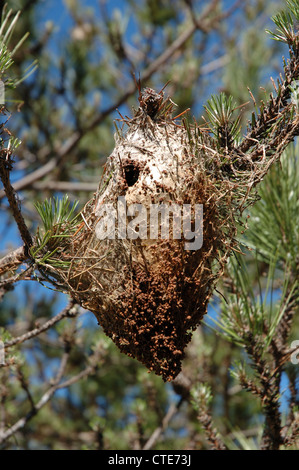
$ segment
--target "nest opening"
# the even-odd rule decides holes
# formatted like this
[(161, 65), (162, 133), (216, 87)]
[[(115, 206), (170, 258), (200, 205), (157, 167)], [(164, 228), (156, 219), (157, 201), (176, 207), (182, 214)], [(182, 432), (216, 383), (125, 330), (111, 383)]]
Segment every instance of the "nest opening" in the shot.
[(126, 182), (127, 182), (128, 187), (134, 186), (134, 185), (138, 180), (140, 172), (140, 168), (139, 167), (135, 162), (131, 162), (124, 165), (123, 168)]

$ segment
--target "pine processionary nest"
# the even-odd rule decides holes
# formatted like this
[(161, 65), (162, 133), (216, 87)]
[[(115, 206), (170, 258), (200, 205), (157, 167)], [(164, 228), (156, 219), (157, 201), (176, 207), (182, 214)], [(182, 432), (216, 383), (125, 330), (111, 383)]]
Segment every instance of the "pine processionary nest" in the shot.
[[(58, 255), (70, 262), (67, 269), (49, 267), (48, 272), (63, 285), (76, 301), (94, 314), (104, 331), (124, 353), (135, 358), (165, 380), (173, 380), (180, 371), (185, 349), (194, 330), (199, 324), (207, 310), (208, 302), (228, 257), (237, 246), (235, 239), (240, 216), (245, 207), (256, 199), (251, 189), (266, 170), (262, 157), (256, 164), (244, 155), (221, 153), (206, 131), (184, 121), (179, 124), (171, 116), (173, 105), (170, 99), (163, 101), (162, 95), (147, 88), (140, 97), (140, 107), (131, 120), (125, 120), (128, 127), (126, 133), (118, 132), (115, 148), (107, 161), (98, 191), (81, 212), (82, 220), (73, 236), (66, 240)], [(186, 249), (190, 242), (180, 224), (180, 233), (174, 236), (175, 213), (167, 212), (169, 226), (168, 237), (162, 237), (162, 227), (157, 237), (151, 238), (150, 208), (165, 207), (190, 207), (189, 222), (191, 232), (201, 234), (201, 246), (197, 249)], [(202, 215), (199, 226), (193, 207), (202, 205)], [(138, 208), (137, 214), (129, 210)], [(120, 209), (124, 218), (120, 219)]]

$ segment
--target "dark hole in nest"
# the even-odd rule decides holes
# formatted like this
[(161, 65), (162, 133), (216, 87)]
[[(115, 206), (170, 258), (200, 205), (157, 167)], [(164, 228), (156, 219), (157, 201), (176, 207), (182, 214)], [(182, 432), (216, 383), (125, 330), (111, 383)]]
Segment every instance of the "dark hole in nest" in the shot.
[(137, 181), (138, 180), (140, 171), (137, 165), (133, 163), (128, 163), (124, 168), (125, 178), (127, 183), (129, 187), (133, 186)]

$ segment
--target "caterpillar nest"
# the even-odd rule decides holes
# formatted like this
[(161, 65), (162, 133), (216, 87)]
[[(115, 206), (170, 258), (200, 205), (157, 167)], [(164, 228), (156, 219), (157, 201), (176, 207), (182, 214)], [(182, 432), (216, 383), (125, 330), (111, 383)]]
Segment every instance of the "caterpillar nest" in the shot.
[(240, 217), (245, 207), (255, 199), (250, 190), (257, 179), (258, 167), (248, 157), (221, 152), (207, 131), (186, 121), (171, 118), (175, 103), (150, 89), (145, 89), (139, 98), (140, 105), (132, 119), (124, 119), (127, 131), (118, 130), (114, 149), (107, 161), (98, 190), (81, 212), (81, 220), (72, 236), (65, 239), (55, 256), (68, 261), (67, 267), (54, 266), (43, 267), (43, 271), (68, 292), (80, 305), (94, 313), (101, 327), (123, 353), (135, 358), (166, 381), (173, 380), (180, 371), (186, 347), (205, 314), (216, 283), (223, 271), (227, 259), (237, 245), (235, 238)]

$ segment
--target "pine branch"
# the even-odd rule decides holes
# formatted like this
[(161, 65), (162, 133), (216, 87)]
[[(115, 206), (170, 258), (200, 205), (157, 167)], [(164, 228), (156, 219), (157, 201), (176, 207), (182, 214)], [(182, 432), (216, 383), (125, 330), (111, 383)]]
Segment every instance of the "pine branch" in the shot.
[(299, 77), (299, 46), (298, 17), (299, 5), (298, 0), (291, 0), (287, 2), (289, 10), (280, 13), (272, 18), (278, 29), (278, 33), (273, 33), (269, 31), (273, 38), (285, 42), (289, 45), (290, 58), (287, 63), (284, 61), (284, 78), (280, 77), (275, 87), (276, 95), (275, 99), (271, 93), (268, 103), (262, 103), (258, 114), (253, 116), (249, 131), (238, 148), (239, 151), (245, 153), (250, 150), (253, 159), (260, 158), (262, 151), (266, 155), (270, 156), (275, 153), (280, 155), (286, 147), (299, 133), (299, 121), (297, 105), (296, 104), (288, 103), (291, 97), (292, 87)]
[(210, 413), (209, 406), (211, 402), (212, 398), (211, 391), (210, 387), (204, 384), (201, 384), (191, 390), (192, 399), (192, 403), (194, 408), (197, 413), (197, 418), (201, 425), (202, 425), (206, 435), (207, 439), (211, 446), (211, 450), (228, 450), (220, 437), (218, 432), (213, 425), (213, 421)]
[[(35, 405), (29, 386), (22, 372), (18, 372), (22, 388), (24, 389), (32, 409), (28, 412), (25, 416), (21, 418), (13, 425), (6, 430), (3, 422), (0, 431), (0, 443), (3, 443), (13, 436), (19, 431), (24, 428), (31, 419), (35, 417), (38, 413), (51, 399), (56, 392), (58, 390), (66, 388), (88, 376), (94, 374), (102, 359), (105, 353), (101, 344), (94, 348), (94, 351), (90, 358), (90, 364), (83, 370), (79, 373), (68, 379), (61, 381), (66, 370), (73, 342), (73, 338), (68, 338), (67, 335), (64, 339), (64, 353), (61, 359), (57, 373), (50, 381), (51, 385), (41, 397)], [(60, 313), (64, 313), (68, 309), (70, 314), (71, 312), (69, 305), (66, 310)], [(64, 316), (57, 316), (56, 321), (60, 320)], [(49, 322), (47, 322), (48, 329), (50, 326)]]
[(63, 318), (76, 316), (77, 310), (75, 301), (71, 300), (65, 309), (64, 309), (58, 314), (49, 320), (39, 327), (32, 330), (20, 336), (16, 337), (4, 342), (4, 348), (7, 349), (17, 344), (23, 343), (23, 342), (28, 340), (39, 335), (43, 332), (51, 328), (56, 324), (62, 320)]
[(162, 420), (161, 424), (155, 430), (150, 437), (146, 442), (143, 447), (142, 450), (151, 450), (158, 440), (161, 434), (166, 430), (169, 423), (174, 416), (179, 410), (184, 400), (183, 398), (180, 398), (178, 402), (176, 404), (172, 404), (169, 408), (167, 412)]

